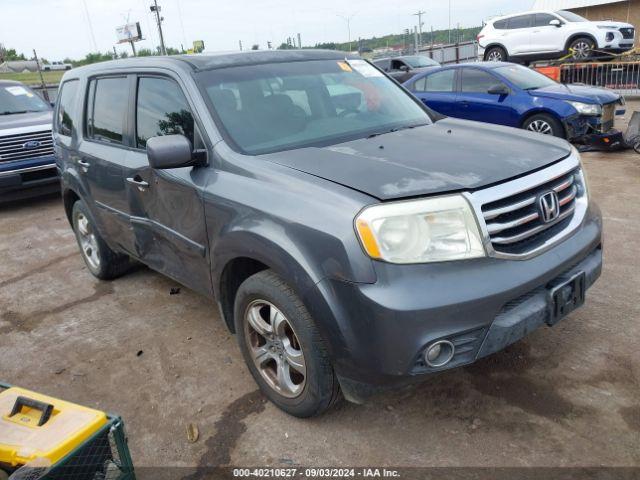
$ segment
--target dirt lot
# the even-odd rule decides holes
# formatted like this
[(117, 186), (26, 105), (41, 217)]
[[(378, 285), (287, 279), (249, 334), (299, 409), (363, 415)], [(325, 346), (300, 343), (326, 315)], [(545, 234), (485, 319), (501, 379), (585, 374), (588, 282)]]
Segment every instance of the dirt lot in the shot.
[[(112, 283), (98, 282), (86, 270), (57, 197), (0, 207), (0, 379), (122, 415), (127, 423), (133, 457), (137, 466), (255, 465), (398, 466), (640, 466), (640, 302), (640, 156), (632, 152), (621, 154), (584, 154), (593, 197), (602, 207), (606, 225), (605, 266), (601, 280), (589, 292), (586, 306), (555, 327), (541, 329), (508, 350), (463, 369), (443, 374), (416, 388), (378, 397), (365, 407), (345, 403), (322, 418), (302, 421), (287, 416), (263, 400), (243, 363), (234, 339), (226, 330), (211, 302), (184, 288), (179, 295), (169, 295), (175, 283), (143, 267)], [(200, 427), (200, 440), (194, 444), (187, 442), (186, 427), (191, 421)]]

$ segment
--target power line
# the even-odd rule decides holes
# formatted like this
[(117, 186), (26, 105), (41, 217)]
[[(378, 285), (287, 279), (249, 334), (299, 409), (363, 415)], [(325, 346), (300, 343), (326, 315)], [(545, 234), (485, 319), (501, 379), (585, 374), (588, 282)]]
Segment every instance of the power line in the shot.
[(175, 0), (176, 2), (179, 20), (181, 28), (183, 40), (183, 44), (187, 45), (187, 41), (185, 32), (181, 10), (180, 0)]
[(92, 24), (88, 8), (86, 2), (86, 0), (83, 0), (84, 9), (87, 22), (89, 28), (90, 34), (94, 49), (95, 52), (98, 52), (98, 49)]

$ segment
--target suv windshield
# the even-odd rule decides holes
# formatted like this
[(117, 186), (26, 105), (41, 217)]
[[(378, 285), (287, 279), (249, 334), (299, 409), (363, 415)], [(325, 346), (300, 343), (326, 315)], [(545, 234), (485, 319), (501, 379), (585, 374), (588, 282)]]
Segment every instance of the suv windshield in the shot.
[(234, 67), (205, 71), (197, 74), (197, 80), (219, 125), (241, 152), (254, 155), (310, 146), (329, 145), (403, 128), (408, 128), (431, 123), (431, 119), (425, 110), (393, 81), (362, 59), (305, 61)]
[(50, 110), (49, 105), (30, 89), (22, 85), (16, 84), (12, 85), (0, 85), (0, 115), (7, 115), (32, 112), (37, 112)]
[(419, 68), (435, 66), (439, 66), (440, 64), (433, 60), (428, 57), (422, 56), (409, 56), (407, 57), (403, 57), (403, 60), (413, 68)]
[(510, 66), (499, 67), (494, 70), (497, 74), (501, 75), (518, 87), (524, 90), (532, 90), (549, 86), (556, 85), (556, 82), (546, 76), (528, 68), (518, 65), (508, 65)]
[(569, 22), (573, 22), (577, 23), (582, 22), (586, 22), (590, 21), (581, 16), (569, 11), (557, 11), (556, 14), (560, 16), (565, 20)]

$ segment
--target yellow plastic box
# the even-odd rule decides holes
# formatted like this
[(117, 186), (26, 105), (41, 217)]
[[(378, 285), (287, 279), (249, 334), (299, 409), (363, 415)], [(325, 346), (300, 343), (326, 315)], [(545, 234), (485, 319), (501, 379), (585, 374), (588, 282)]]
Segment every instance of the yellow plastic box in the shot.
[(106, 413), (16, 387), (12, 387), (0, 392), (0, 463), (13, 467), (24, 465), (32, 460), (43, 459), (53, 465), (80, 446), (99, 430), (107, 424), (108, 420)]

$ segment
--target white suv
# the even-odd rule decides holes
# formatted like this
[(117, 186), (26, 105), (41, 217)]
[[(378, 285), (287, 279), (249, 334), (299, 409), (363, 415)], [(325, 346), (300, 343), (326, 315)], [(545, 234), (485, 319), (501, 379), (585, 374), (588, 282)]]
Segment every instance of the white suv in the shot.
[(526, 61), (559, 58), (571, 52), (575, 60), (582, 60), (608, 53), (620, 53), (633, 48), (635, 31), (632, 24), (609, 21), (590, 21), (574, 13), (567, 11), (536, 11), (500, 17), (490, 20), (478, 35), (479, 51), (480, 58), (486, 61), (510, 61), (521, 60)]

